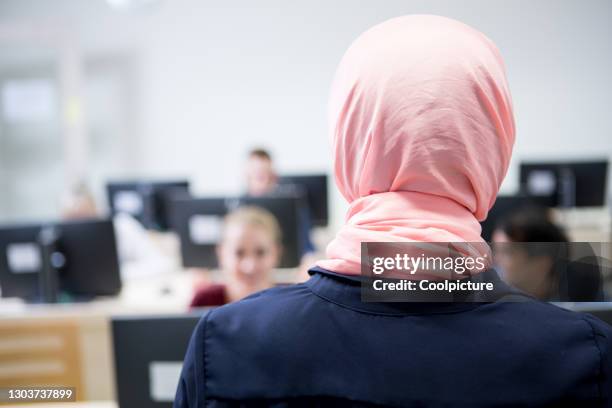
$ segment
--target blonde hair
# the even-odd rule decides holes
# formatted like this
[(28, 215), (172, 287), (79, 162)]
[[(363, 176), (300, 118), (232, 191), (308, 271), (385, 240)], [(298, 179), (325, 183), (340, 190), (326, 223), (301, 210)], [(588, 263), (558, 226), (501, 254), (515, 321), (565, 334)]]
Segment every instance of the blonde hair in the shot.
[(252, 206), (244, 206), (236, 209), (225, 216), (224, 221), (224, 229), (233, 224), (254, 226), (264, 228), (272, 237), (275, 243), (280, 245), (282, 241), (282, 234), (280, 226), (275, 216), (267, 210), (260, 207)]

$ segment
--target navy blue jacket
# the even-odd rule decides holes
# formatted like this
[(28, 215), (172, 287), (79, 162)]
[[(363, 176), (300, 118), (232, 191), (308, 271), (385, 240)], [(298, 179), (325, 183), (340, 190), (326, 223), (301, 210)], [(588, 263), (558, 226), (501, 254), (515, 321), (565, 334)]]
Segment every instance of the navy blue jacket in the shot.
[[(342, 407), (396, 406), (401, 407), (433, 407), (612, 406), (612, 327), (591, 316), (572, 312), (539, 301), (474, 303), (361, 303), (359, 281), (316, 268), (306, 283), (263, 291), (238, 302), (215, 309), (204, 316), (195, 330), (187, 352), (174, 407), (303, 407), (321, 406)], [(500, 290), (511, 292), (492, 272), (486, 272)]]

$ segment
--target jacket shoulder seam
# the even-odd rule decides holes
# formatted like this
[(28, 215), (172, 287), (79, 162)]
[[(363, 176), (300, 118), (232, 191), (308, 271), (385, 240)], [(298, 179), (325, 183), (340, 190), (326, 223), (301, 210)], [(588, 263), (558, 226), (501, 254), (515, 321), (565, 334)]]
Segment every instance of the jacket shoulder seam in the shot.
[(201, 403), (198, 403), (199, 406), (206, 407), (207, 405), (206, 396), (207, 392), (207, 377), (208, 355), (207, 336), (208, 332), (207, 327), (208, 321), (210, 317), (215, 310), (215, 308), (206, 314), (202, 322), (202, 329), (201, 327), (202, 335), (202, 345), (203, 349), (202, 353), (203, 357), (202, 378), (202, 394), (200, 399)]
[(597, 341), (597, 336), (599, 335), (596, 331), (594, 327), (585, 316), (580, 316), (581, 320), (587, 324), (590, 329), (593, 341), (597, 350), (598, 355), (599, 359), (599, 363), (597, 375), (598, 381), (597, 379), (597, 384), (598, 396), (600, 400), (603, 400), (602, 382), (603, 364), (604, 363), (603, 358), (603, 354), (599, 344)]

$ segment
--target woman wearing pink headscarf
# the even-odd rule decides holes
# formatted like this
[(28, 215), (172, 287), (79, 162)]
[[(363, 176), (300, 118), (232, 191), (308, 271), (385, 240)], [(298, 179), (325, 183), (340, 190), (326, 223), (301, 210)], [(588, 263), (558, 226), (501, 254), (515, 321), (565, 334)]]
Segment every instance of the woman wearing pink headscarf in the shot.
[[(591, 316), (571, 313), (530, 298), (505, 286), (491, 269), (470, 270), (459, 282), (478, 281), (495, 287), (482, 301), (440, 302), (362, 302), (361, 286), (371, 281), (360, 275), (362, 242), (426, 243), (455, 242), (460, 253), (487, 256), (478, 221), (486, 217), (508, 168), (515, 136), (512, 104), (501, 55), (490, 39), (467, 25), (444, 17), (416, 15), (392, 19), (368, 30), (351, 45), (341, 61), (333, 83), (329, 108), (336, 185), (350, 204), (344, 225), (327, 249), (327, 257), (310, 271), (312, 278), (303, 284), (261, 292), (234, 304), (211, 311), (199, 323), (190, 342), (175, 402), (175, 407), (216, 406), (419, 406), (611, 406), (612, 385), (612, 329)], [(426, 277), (418, 271), (410, 277), (417, 281)]]

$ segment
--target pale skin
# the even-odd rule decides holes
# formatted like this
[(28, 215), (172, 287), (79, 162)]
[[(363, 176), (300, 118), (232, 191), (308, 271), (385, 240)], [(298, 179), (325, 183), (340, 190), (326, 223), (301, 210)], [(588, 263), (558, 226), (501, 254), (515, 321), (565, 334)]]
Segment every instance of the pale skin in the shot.
[(92, 197), (80, 195), (74, 195), (65, 200), (62, 206), (61, 213), (62, 218), (70, 220), (76, 219), (95, 218), (98, 214), (96, 205)]
[(248, 160), (246, 166), (246, 171), (247, 191), (250, 196), (261, 196), (270, 193), (276, 186), (278, 178), (274, 169), (271, 161), (257, 156), (251, 156)]
[(227, 289), (229, 301), (239, 300), (255, 292), (269, 288), (273, 286), (272, 271), (278, 264), (281, 254), (281, 249), (279, 245), (274, 239), (273, 235), (263, 227), (255, 225), (233, 223), (226, 226), (222, 240), (216, 249), (220, 269), (222, 270)]

